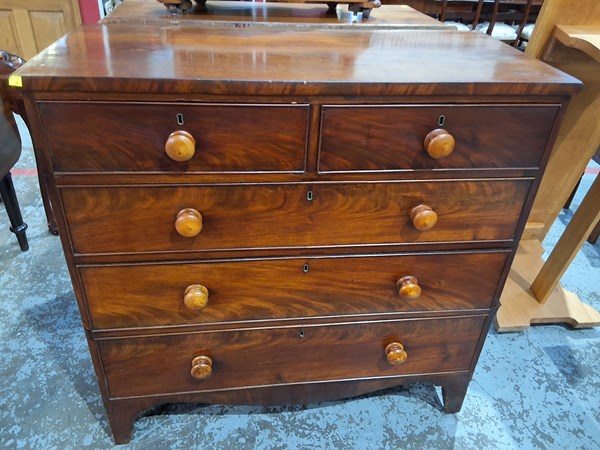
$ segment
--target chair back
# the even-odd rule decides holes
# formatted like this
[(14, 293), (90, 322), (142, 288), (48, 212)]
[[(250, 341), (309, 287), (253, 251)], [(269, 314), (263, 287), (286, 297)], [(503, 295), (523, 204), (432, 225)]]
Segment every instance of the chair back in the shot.
[(459, 20), (461, 23), (470, 24), (472, 29), (478, 24), (485, 0), (442, 0), (440, 8), (440, 12), (438, 18), (441, 22), (445, 22), (448, 20)]
[(521, 1), (509, 0), (494, 0), (488, 26), (486, 33), (492, 37), (494, 28), (497, 23), (501, 23), (505, 24), (510, 23), (516, 26), (515, 31), (515, 37), (508, 39), (501, 39), (516, 47), (518, 45), (519, 39), (524, 28), (528, 23), (534, 0), (525, 0)]

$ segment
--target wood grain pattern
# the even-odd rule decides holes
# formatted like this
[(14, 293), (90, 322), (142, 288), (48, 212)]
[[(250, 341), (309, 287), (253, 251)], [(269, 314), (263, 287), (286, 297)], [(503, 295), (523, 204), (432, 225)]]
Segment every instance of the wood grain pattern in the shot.
[[(508, 168), (515, 167), (536, 168), (540, 164), (559, 105), (461, 105), (451, 104), (424, 106), (395, 105), (379, 106), (323, 106), (323, 113), (319, 168), (320, 172), (341, 171), (394, 171), (427, 169), (488, 168)], [(440, 159), (432, 159), (424, 149), (424, 140), (428, 133), (439, 127), (439, 117), (444, 115), (444, 127), (456, 140), (455, 150), (448, 156)]]
[[(37, 55), (35, 63), (20, 69), (24, 91), (164, 93), (176, 94), (285, 95), (564, 95), (576, 92), (581, 88), (578, 81), (495, 40), (477, 33), (430, 30), (426, 31), (398, 30), (346, 30), (250, 29), (120, 25), (85, 25), (57, 41), (50, 50)], [(104, 44), (90, 46), (90, 41)]]
[[(486, 253), (443, 253), (317, 258), (292, 258), (164, 264), (143, 264), (79, 267), (93, 327), (97, 329), (146, 327), (185, 324), (204, 324), (240, 321), (392, 312), (451, 311), (491, 307), (499, 280), (508, 256), (507, 251)], [(210, 304), (200, 311), (192, 311), (185, 306), (182, 300), (187, 286), (195, 283), (202, 284), (210, 291)], [(422, 293), (418, 298), (408, 300), (400, 298), (396, 285), (397, 280), (408, 275), (418, 278)]]
[[(155, 103), (41, 102), (39, 106), (55, 171), (60, 172), (78, 171), (83, 172), (147, 171), (156, 172), (196, 172), (261, 171), (304, 172), (308, 121), (308, 105), (189, 104)], [(171, 132), (182, 129), (195, 136), (196, 154), (187, 162), (172, 161), (165, 153), (165, 144)], [(178, 123), (178, 114), (182, 115), (183, 126)], [(73, 123), (77, 123), (77, 132), (72, 132)]]
[[(346, 397), (410, 381), (429, 381), (442, 385), (446, 412), (459, 411), (527, 215), (562, 108), (581, 83), (478, 32), (252, 27), (204, 27), (194, 24), (99, 24), (74, 31), (20, 69), (25, 101), (32, 119), (36, 150), (58, 211), (61, 236), (85, 325), (96, 370), (116, 441), (127, 442), (136, 413), (160, 401), (200, 401), (265, 404), (299, 403)], [(163, 154), (166, 138), (179, 128), (192, 134), (196, 143), (192, 159), (180, 165)], [(432, 162), (423, 149), (423, 138), (438, 127), (456, 137), (456, 148), (448, 157)], [(181, 237), (174, 228), (177, 213), (191, 207), (203, 216), (203, 230), (195, 237)], [(431, 231), (416, 231), (409, 215), (417, 205), (429, 205), (439, 219)], [(409, 358), (397, 367), (386, 362), (385, 348), (392, 342), (402, 343)], [(408, 285), (412, 299), (401, 299), (396, 283), (411, 276), (419, 281)]]
[[(284, 248), (371, 244), (391, 244), (459, 241), (512, 240), (523, 203), (530, 187), (530, 180), (522, 180), (407, 182), (278, 184), (266, 185), (219, 185), (196, 187), (132, 187), (64, 188), (61, 192), (75, 253), (203, 251), (223, 249)], [(195, 208), (203, 217), (203, 231), (194, 238), (183, 237), (176, 233), (174, 226), (176, 215), (184, 208)], [(421, 203), (429, 204), (438, 214), (438, 222), (432, 230), (421, 232), (415, 229), (410, 220), (410, 210)], [(314, 198), (311, 202), (306, 199), (309, 190)]]
[[(399, 376), (429, 372), (465, 370), (470, 367), (486, 316), (470, 316), (458, 318), (430, 319), (328, 325), (324, 326), (300, 326), (179, 335), (102, 340), (97, 341), (107, 381), (110, 398), (123, 398), (149, 395), (207, 391), (248, 386), (280, 385), (317, 381)], [(401, 367), (388, 364), (384, 351), (385, 345), (401, 339), (410, 357)], [(190, 361), (201, 354), (212, 358), (212, 376), (199, 382), (190, 375)]]

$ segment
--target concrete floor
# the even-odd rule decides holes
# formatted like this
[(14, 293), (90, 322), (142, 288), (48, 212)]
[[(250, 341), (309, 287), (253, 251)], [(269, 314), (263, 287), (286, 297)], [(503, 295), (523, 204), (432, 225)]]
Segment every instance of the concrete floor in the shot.
[[(519, 333), (499, 334), (491, 330), (461, 412), (451, 416), (440, 411), (439, 392), (431, 385), (417, 384), (344, 401), (280, 408), (171, 405), (157, 409), (135, 422), (132, 443), (119, 448), (302, 449), (600, 449), (600, 329), (573, 330), (559, 325), (534, 327)], [(59, 239), (48, 234), (35, 175), (29, 169), (35, 166), (29, 143), (25, 142), (25, 151), (15, 171), (15, 182), (24, 218), (28, 224), (29, 252), (22, 253), (8, 227), (6, 215), (0, 210), (0, 417), (0, 449), (106, 449), (114, 447), (79, 318)], [(563, 279), (563, 285), (596, 309), (600, 309), (600, 245), (585, 244)], [(554, 245), (595, 175), (587, 173), (570, 210), (561, 214), (545, 243), (548, 249)]]

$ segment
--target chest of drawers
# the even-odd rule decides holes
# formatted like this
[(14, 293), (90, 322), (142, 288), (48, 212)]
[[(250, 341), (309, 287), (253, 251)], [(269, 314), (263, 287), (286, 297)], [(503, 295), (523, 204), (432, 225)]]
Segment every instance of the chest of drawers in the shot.
[(128, 441), (136, 414), (158, 403), (180, 401), (244, 404), (286, 404), (343, 398), (418, 380), (442, 385), (445, 411), (459, 411), (493, 315), (561, 116), (579, 82), (484, 36), (443, 31), (246, 30), (99, 25), (74, 31), (32, 60), (20, 72), (40, 169), (50, 184), (62, 241), (101, 390), (116, 442)]

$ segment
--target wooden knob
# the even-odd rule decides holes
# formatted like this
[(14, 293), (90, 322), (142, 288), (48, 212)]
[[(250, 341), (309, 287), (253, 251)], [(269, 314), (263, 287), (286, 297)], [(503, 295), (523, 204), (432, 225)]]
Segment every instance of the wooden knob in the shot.
[(191, 310), (200, 310), (204, 309), (207, 305), (209, 301), (209, 291), (204, 285), (194, 284), (187, 287), (184, 293), (184, 297), (183, 302), (186, 307)]
[(427, 152), (432, 158), (437, 159), (445, 158), (453, 152), (455, 145), (455, 139), (449, 132), (440, 128), (434, 130), (427, 134), (424, 141), (424, 147)]
[(399, 296), (403, 299), (408, 300), (413, 300), (417, 298), (421, 295), (422, 290), (418, 283), (418, 278), (411, 276), (404, 276), (397, 281), (396, 286), (399, 292)]
[(427, 205), (422, 204), (417, 206), (412, 209), (410, 215), (410, 219), (413, 225), (417, 230), (422, 231), (426, 231), (432, 229), (437, 223), (438, 218), (437, 214), (431, 207)]
[(203, 223), (203, 219), (201, 214), (197, 211), (191, 208), (187, 208), (180, 211), (177, 216), (175, 223), (175, 228), (178, 234), (184, 237), (193, 237), (200, 233), (202, 229)]
[(165, 144), (165, 151), (169, 158), (175, 161), (180, 162), (188, 161), (194, 156), (196, 143), (194, 137), (189, 133), (182, 130), (171, 132)]
[(196, 379), (203, 380), (209, 377), (212, 373), (212, 358), (203, 355), (195, 357), (192, 361), (191, 376)]
[(408, 356), (404, 348), (403, 344), (396, 342), (388, 344), (385, 348), (385, 353), (388, 363), (392, 365), (399, 365), (403, 363), (407, 360)]

